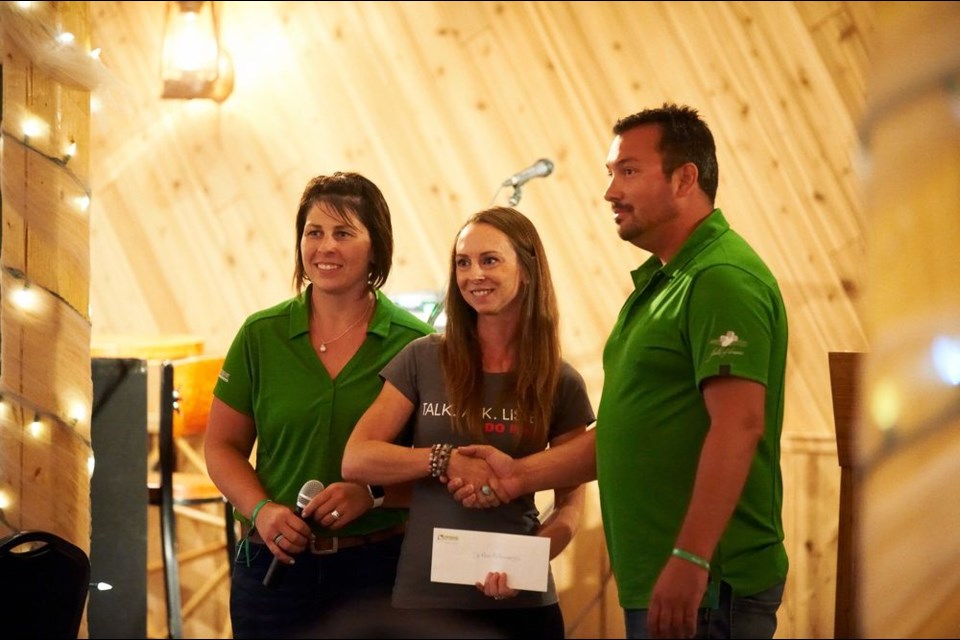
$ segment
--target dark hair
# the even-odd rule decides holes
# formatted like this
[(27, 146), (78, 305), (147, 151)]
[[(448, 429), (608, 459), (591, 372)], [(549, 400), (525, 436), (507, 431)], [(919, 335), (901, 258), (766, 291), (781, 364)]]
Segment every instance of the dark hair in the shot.
[(713, 204), (718, 188), (719, 172), (714, 139), (709, 127), (700, 117), (694, 108), (665, 103), (662, 107), (649, 109), (619, 119), (613, 127), (613, 133), (618, 136), (633, 128), (643, 125), (654, 124), (659, 126), (661, 134), (657, 149), (662, 155), (662, 171), (668, 176), (685, 163), (693, 163), (698, 169), (698, 184)]
[[(551, 420), (553, 401), (560, 374), (561, 360), (558, 308), (550, 271), (543, 244), (533, 223), (516, 209), (494, 206), (471, 215), (462, 226), (456, 237), (470, 224), (488, 224), (506, 235), (517, 255), (519, 267), (526, 281), (521, 288), (522, 301), (520, 324), (517, 337), (517, 356), (512, 379), (518, 412), (517, 423), (522, 425), (522, 443), (532, 443), (542, 447), (546, 443)], [(483, 369), (476, 324), (478, 314), (463, 298), (457, 282), (456, 240), (451, 253), (450, 272), (445, 304), (447, 317), (441, 344), (441, 359), (449, 402), (455, 409), (455, 429), (475, 436), (481, 442), (485, 440), (482, 420), (483, 394)]]
[(374, 183), (360, 174), (349, 172), (337, 172), (329, 176), (323, 175), (312, 178), (306, 186), (301, 197), (296, 220), (295, 267), (293, 282), (299, 296), (307, 279), (303, 265), (300, 243), (304, 230), (308, 213), (315, 204), (325, 203), (346, 223), (351, 215), (355, 215), (370, 234), (372, 249), (372, 259), (369, 268), (369, 283), (372, 288), (380, 288), (386, 281), (392, 265), (393, 243), (391, 216), (389, 208), (382, 193)]

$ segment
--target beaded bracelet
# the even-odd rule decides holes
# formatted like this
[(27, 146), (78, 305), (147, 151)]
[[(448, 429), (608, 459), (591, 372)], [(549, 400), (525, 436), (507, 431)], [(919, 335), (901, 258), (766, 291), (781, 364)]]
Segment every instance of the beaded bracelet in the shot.
[(710, 563), (702, 557), (679, 548), (673, 548), (672, 555), (678, 557), (694, 564), (704, 569), (709, 572), (710, 570)]
[(431, 449), (429, 461), (429, 469), (431, 477), (438, 478), (444, 475), (449, 464), (451, 454), (454, 448), (452, 444), (434, 444)]
[(268, 503), (273, 502), (272, 499), (264, 498), (257, 503), (253, 509), (250, 521), (252, 527), (256, 527), (256, 519), (259, 512), (264, 505)]

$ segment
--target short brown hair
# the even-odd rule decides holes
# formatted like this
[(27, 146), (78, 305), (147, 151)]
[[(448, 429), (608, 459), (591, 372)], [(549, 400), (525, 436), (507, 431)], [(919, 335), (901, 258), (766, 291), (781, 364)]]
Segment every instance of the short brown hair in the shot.
[(308, 213), (315, 204), (322, 203), (327, 205), (346, 223), (350, 215), (355, 215), (370, 234), (372, 249), (372, 258), (369, 268), (369, 284), (376, 289), (386, 283), (392, 265), (393, 243), (391, 216), (389, 207), (380, 189), (371, 181), (358, 173), (348, 172), (336, 172), (330, 176), (322, 175), (312, 178), (306, 186), (301, 197), (296, 220), (295, 266), (293, 283), (298, 295), (308, 280), (303, 265), (300, 243), (304, 230)]

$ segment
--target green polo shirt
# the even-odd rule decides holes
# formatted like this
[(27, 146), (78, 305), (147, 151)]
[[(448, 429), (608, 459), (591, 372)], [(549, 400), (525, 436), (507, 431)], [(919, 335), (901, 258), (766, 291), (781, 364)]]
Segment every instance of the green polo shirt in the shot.
[[(307, 480), (316, 479), (327, 485), (341, 480), (341, 461), (346, 442), (357, 421), (377, 396), (383, 383), (378, 373), (408, 342), (434, 331), (432, 327), (396, 305), (381, 292), (377, 292), (377, 304), (363, 344), (335, 379), (331, 379), (310, 342), (308, 319), (310, 300), (310, 286), (300, 296), (253, 314), (243, 324), (227, 353), (223, 371), (214, 391), (216, 397), (240, 412), (253, 417), (257, 433), (255, 469), (268, 495), (278, 503), (294, 506), (300, 489)], [(351, 536), (380, 530), (406, 520), (406, 510), (382, 508), (369, 511), (339, 531), (339, 535)]]
[(622, 607), (632, 609), (647, 608), (655, 581), (671, 553), (691, 497), (700, 453), (710, 422), (701, 391), (702, 381), (713, 376), (737, 376), (766, 385), (765, 429), (740, 500), (711, 561), (713, 576), (731, 584), (735, 596), (752, 595), (785, 580), (788, 564), (783, 542), (780, 452), (787, 345), (787, 318), (776, 279), (747, 242), (730, 228), (721, 211), (716, 209), (697, 227), (674, 258), (664, 266), (655, 255), (632, 273), (635, 288), (624, 304), (603, 352), (604, 382), (598, 411), (596, 447), (599, 491), (606, 538)]

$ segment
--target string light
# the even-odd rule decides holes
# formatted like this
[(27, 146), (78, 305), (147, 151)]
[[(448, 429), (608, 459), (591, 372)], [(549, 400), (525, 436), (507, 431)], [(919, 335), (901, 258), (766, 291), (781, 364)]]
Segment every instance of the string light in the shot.
[(86, 406), (83, 402), (75, 401), (71, 403), (71, 405), (67, 415), (72, 426), (76, 426), (86, 415)]
[[(69, 427), (67, 433), (83, 441), (86, 445), (90, 445), (89, 437), (84, 435), (76, 430), (77, 425), (87, 417), (85, 401), (71, 401), (68, 416), (53, 412), (48, 412), (37, 406), (26, 397), (20, 396), (7, 390), (6, 393), (0, 393), (0, 415), (5, 419), (10, 419), (14, 412), (13, 407), (18, 405), (24, 415), (33, 412), (33, 419), (24, 425), (24, 432), (36, 439), (48, 438), (51, 434), (51, 428), (59, 426)], [(77, 397), (83, 395), (75, 389), (66, 391), (64, 395)], [(93, 453), (87, 461), (88, 468), (92, 475), (93, 463)]]
[[(47, 298), (41, 297), (42, 292), (59, 299), (57, 294), (36, 286), (24, 277), (23, 272), (13, 268), (7, 267), (3, 269), (7, 276), (20, 281), (19, 285), (15, 282), (6, 286), (10, 291), (9, 298), (13, 306), (25, 312), (37, 314), (48, 308)], [(85, 427), (89, 412), (89, 398), (82, 388), (66, 388), (60, 390), (58, 404), (60, 409), (55, 413), (49, 414), (55, 423), (67, 425), (75, 429), (83, 423)], [(0, 416), (8, 419), (10, 406), (17, 405), (34, 413), (34, 418), (26, 427), (27, 432), (37, 439), (48, 433), (49, 425), (42, 421), (47, 412), (7, 389), (0, 396)]]
[[(33, 2), (0, 2), (0, 39), (8, 39), (21, 50), (25, 57), (56, 81), (69, 86), (91, 90), (106, 84), (117, 84), (115, 80), (99, 59), (93, 56), (77, 43), (74, 35), (46, 22), (47, 12), (32, 12)], [(57, 46), (51, 46), (52, 41)]]
[(36, 438), (40, 438), (43, 434), (43, 424), (40, 417), (39, 413), (35, 413), (33, 421), (29, 424), (28, 428), (30, 435)]
[(27, 116), (22, 123), (22, 128), (24, 139), (24, 143), (27, 144), (31, 138), (35, 138), (44, 134), (47, 128), (43, 121), (34, 116)]
[(63, 161), (65, 163), (69, 161), (77, 152), (77, 145), (75, 141), (71, 140), (66, 149), (64, 154)]
[(46, 133), (49, 128), (42, 120), (34, 116), (28, 116), (23, 119), (21, 127), (23, 133), (22, 138), (18, 138), (6, 129), (1, 130), (4, 143), (8, 139), (56, 165), (66, 168), (66, 174), (82, 193), (77, 198), (76, 202), (81, 212), (87, 211), (90, 201), (90, 189), (84, 181), (66, 166), (71, 159), (76, 155), (78, 148), (76, 140), (71, 138), (64, 151), (62, 156), (55, 157), (41, 151), (38, 147), (31, 144), (31, 139), (38, 138)]
[[(31, 72), (60, 85), (90, 91), (105, 85), (118, 85), (100, 61), (101, 49), (87, 50), (86, 42), (81, 47), (76, 35), (52, 24), (50, 19), (56, 11), (35, 11), (40, 2), (0, 2), (0, 40), (13, 46), (20, 58), (29, 62)], [(30, 165), (47, 162), (56, 175), (53, 188), (32, 184), (17, 197), (29, 198), (37, 194), (58, 196), (62, 210), (55, 212), (70, 222), (69, 216), (89, 210), (91, 193), (84, 169), (78, 175), (68, 163), (77, 164), (78, 140), (85, 141), (86, 136), (68, 128), (59, 107), (42, 100), (44, 109), (56, 108), (56, 115), (47, 120), (29, 112), (37, 97), (6, 111), (0, 129), (0, 152), (24, 152)], [(89, 377), (73, 383), (54, 380), (52, 403), (36, 400), (32, 392), (20, 397), (15, 389), (3, 387), (0, 396), (0, 429), (4, 437), (17, 439), (24, 448), (43, 449), (66, 438), (74, 440), (87, 454), (87, 468), (92, 475), (94, 464), (89, 426), (90, 408)], [(57, 311), (51, 303), (62, 302), (62, 313), (73, 311), (74, 306), (60, 294), (60, 287), (48, 284), (24, 266), (25, 273), (10, 267), (2, 268), (4, 302), (25, 313), (7, 318), (19, 332), (46, 335), (54, 318), (47, 317)], [(22, 481), (30, 479), (24, 474), (14, 483), (16, 469), (2, 469), (7, 475), (0, 484), (0, 527), (18, 528), (29, 507), (16, 504), (23, 499)], [(7, 381), (23, 392), (34, 385), (25, 377)], [(31, 268), (44, 267), (44, 255), (35, 260), (34, 251), (28, 252)], [(113, 589), (110, 583), (91, 581), (91, 587), (101, 591)], [(53, 214), (44, 206), (32, 208), (45, 217)], [(100, 101), (91, 96), (92, 110)], [(52, 381), (40, 378), (41, 387)], [(9, 515), (15, 516), (16, 522), (7, 522)], [(13, 505), (17, 513), (5, 512)], [(0, 456), (0, 464), (8, 459)], [(21, 340), (21, 347), (30, 341)]]
[(33, 310), (37, 307), (38, 297), (36, 293), (30, 286), (29, 282), (25, 281), (23, 286), (12, 293), (12, 300), (15, 306), (28, 311)]

